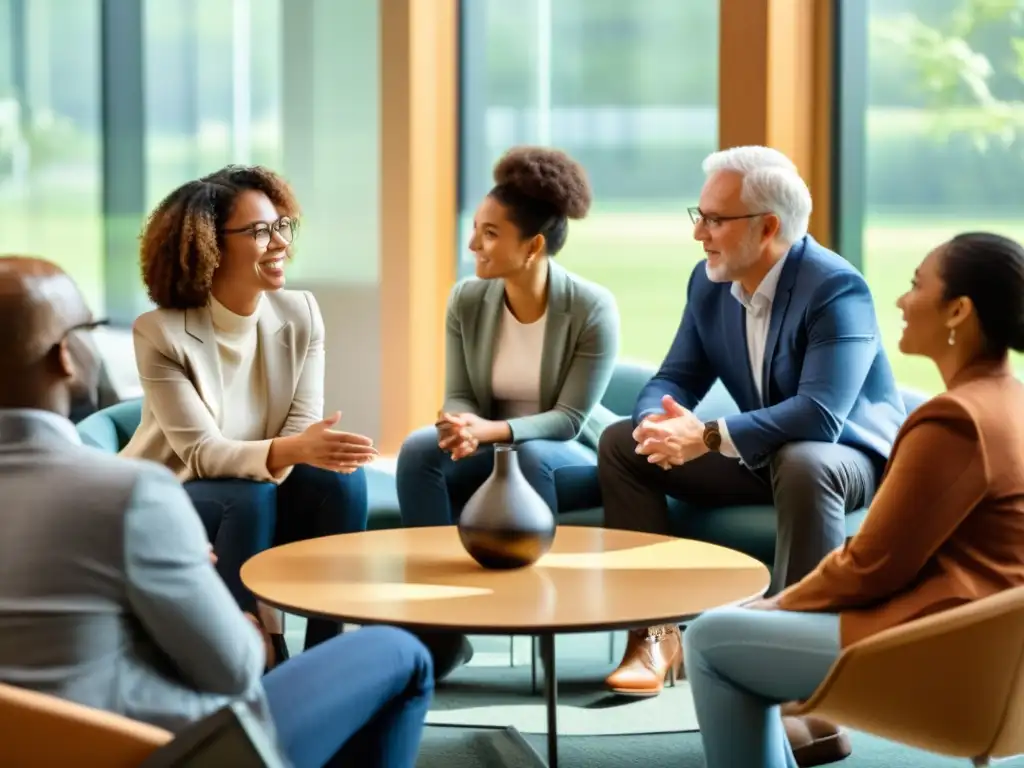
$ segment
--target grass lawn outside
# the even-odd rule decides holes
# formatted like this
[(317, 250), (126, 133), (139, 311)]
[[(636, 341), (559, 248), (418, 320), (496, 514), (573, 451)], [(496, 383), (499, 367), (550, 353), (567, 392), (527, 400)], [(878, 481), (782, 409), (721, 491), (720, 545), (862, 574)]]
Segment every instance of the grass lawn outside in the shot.
[[(702, 258), (702, 249), (692, 238), (692, 230), (682, 202), (675, 211), (664, 205), (637, 210), (610, 207), (596, 208), (586, 220), (572, 223), (568, 243), (558, 259), (565, 267), (610, 288), (618, 300), (622, 323), (621, 356), (654, 363), (661, 361), (670, 344), (681, 317), (689, 273)], [(929, 392), (939, 391), (942, 383), (932, 365), (926, 360), (901, 356), (896, 346), (900, 332), (900, 317), (894, 301), (909, 285), (914, 268), (931, 248), (958, 232), (976, 228), (995, 231), (1024, 242), (1024, 218), (1013, 220), (955, 219), (921, 216), (869, 216), (866, 221), (864, 270), (874, 295), (883, 338), (899, 383)], [(98, 195), (90, 194), (60, 201), (44, 196), (41, 204), (0, 197), (0, 216), (6, 224), (0, 241), (0, 252), (44, 255), (60, 264), (77, 280), (97, 313), (103, 312), (103, 230)]]
[[(595, 212), (585, 220), (571, 225), (570, 238), (558, 260), (569, 269), (610, 288), (618, 300), (622, 321), (622, 357), (660, 363), (672, 340), (685, 302), (686, 285), (692, 268), (704, 257), (700, 246), (692, 238), (692, 229), (681, 204), (678, 213)], [(967, 230), (990, 230), (1024, 242), (1024, 218), (1011, 221), (934, 219), (923, 216), (887, 216), (869, 215), (865, 228), (863, 269), (872, 290), (884, 342), (899, 383), (931, 393), (941, 390), (941, 380), (929, 360), (902, 356), (896, 348), (901, 331), (900, 313), (895, 306), (896, 298), (908, 289), (912, 273), (929, 250), (955, 234)]]

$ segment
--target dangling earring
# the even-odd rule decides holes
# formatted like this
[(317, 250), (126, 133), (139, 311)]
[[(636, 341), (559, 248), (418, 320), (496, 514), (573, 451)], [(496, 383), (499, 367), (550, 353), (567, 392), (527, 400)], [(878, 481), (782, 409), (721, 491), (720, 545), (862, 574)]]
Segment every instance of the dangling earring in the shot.
[(955, 343), (955, 329), (951, 327), (948, 339), (948, 345), (952, 347)]

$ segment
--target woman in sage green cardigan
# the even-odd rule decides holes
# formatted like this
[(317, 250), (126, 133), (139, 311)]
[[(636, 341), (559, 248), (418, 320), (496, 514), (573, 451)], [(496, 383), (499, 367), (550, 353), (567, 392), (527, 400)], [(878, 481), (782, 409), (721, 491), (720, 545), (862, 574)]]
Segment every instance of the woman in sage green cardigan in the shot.
[[(556, 482), (560, 469), (597, 464), (596, 448), (601, 429), (616, 418), (599, 404), (611, 377), (618, 350), (619, 315), (611, 292), (569, 273), (551, 259), (565, 244), (569, 220), (585, 217), (592, 197), (584, 170), (561, 151), (523, 146), (510, 151), (495, 165), (495, 185), (476, 210), (470, 247), (476, 259), (476, 277), (454, 285), (448, 304), (446, 326), (446, 395), (436, 423), (413, 432), (404, 442), (397, 461), (397, 490), (401, 514), (406, 527), (454, 524), (464, 504), (492, 472), (494, 443), (515, 443), (522, 473), (556, 514), (559, 510)], [(472, 656), (472, 649), (465, 637), (448, 633), (418, 633), (433, 655), (435, 676), (438, 681)]]
[(582, 168), (561, 151), (523, 146), (510, 151), (496, 164), (495, 185), (476, 211), (470, 248), (476, 256), (476, 277), (454, 285), (447, 308), (446, 395), (436, 424), (416, 430), (404, 442), (398, 457), (397, 487), (402, 519), (406, 526), (450, 525), (456, 521), (461, 508), (492, 471), (494, 443), (515, 443), (522, 473), (557, 514), (556, 472), (568, 466), (596, 465), (596, 440), (607, 412), (593, 413), (610, 380), (618, 349), (619, 319), (615, 300), (608, 290), (573, 275), (551, 259), (565, 244), (569, 218), (583, 218), (590, 205), (590, 189)]

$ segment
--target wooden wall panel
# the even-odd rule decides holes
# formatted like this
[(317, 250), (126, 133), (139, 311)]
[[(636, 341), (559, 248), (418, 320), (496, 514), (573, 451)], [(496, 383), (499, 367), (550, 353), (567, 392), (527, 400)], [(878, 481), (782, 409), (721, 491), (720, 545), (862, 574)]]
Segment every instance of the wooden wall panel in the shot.
[(832, 0), (720, 0), (719, 133), (720, 148), (754, 144), (775, 147), (792, 158), (811, 187), (814, 203), (810, 232), (822, 243), (831, 244), (830, 200), (832, 157), (831, 139), (832, 75)]
[(381, 158), (381, 436), (378, 444), (384, 454), (394, 454), (410, 429), (432, 422), (443, 399), (444, 313), (446, 296), (456, 276), (457, 233), (458, 127), (458, 0), (379, 0), (381, 17)]

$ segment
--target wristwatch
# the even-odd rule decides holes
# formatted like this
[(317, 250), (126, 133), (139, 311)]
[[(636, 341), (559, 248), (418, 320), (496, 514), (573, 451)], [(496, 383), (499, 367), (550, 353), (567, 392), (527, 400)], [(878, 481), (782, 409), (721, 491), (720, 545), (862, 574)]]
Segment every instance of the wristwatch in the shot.
[(722, 439), (720, 429), (717, 420), (704, 423), (703, 442), (709, 451), (716, 452), (720, 450)]

